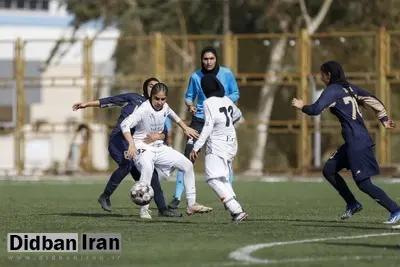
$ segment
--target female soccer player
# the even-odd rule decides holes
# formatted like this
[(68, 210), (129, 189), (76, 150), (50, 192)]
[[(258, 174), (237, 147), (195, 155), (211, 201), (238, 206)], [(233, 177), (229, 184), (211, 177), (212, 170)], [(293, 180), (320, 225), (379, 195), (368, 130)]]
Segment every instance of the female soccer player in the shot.
[[(149, 100), (145, 101), (138, 109), (121, 122), (121, 129), (123, 134), (129, 145), (126, 157), (129, 159), (133, 158), (135, 165), (141, 173), (140, 182), (150, 184), (152, 174), (155, 167), (169, 177), (172, 169), (178, 169), (184, 173), (184, 182), (187, 204), (186, 214), (190, 215), (197, 213), (203, 213), (211, 211), (211, 208), (200, 205), (196, 203), (196, 194), (194, 170), (192, 162), (182, 154), (172, 148), (165, 145), (163, 141), (157, 140), (149, 144), (145, 142), (146, 136), (150, 133), (157, 132), (161, 133), (164, 129), (165, 122), (167, 117), (176, 122), (183, 130), (187, 136), (194, 138), (198, 138), (198, 133), (194, 130), (186, 125), (166, 103), (168, 91), (168, 87), (162, 83), (157, 83), (152, 88)], [(135, 131), (132, 136), (130, 129), (135, 127)]]
[(353, 177), (359, 189), (375, 200), (382, 206), (390, 212), (389, 218), (384, 224), (394, 224), (400, 221), (400, 207), (380, 188), (375, 185), (371, 182), (371, 176), (379, 174), (380, 170), (372, 149), (375, 144), (369, 134), (362, 117), (360, 106), (368, 106), (372, 108), (385, 128), (394, 128), (394, 122), (388, 119), (386, 110), (383, 104), (375, 97), (364, 90), (354, 85), (347, 82), (342, 66), (338, 62), (332, 61), (328, 61), (321, 66), (320, 70), (321, 80), (325, 83), (327, 87), (323, 92), (318, 100), (313, 105), (304, 105), (302, 100), (294, 98), (292, 101), (292, 105), (306, 114), (312, 116), (318, 115), (325, 109), (329, 107), (331, 112), (339, 119), (342, 129), (342, 135), (345, 142), (331, 157), (326, 163), (323, 169), (323, 175), (339, 193), (345, 201), (347, 205), (344, 213), (341, 218), (342, 220), (350, 218), (357, 212), (362, 211), (362, 206), (355, 198), (342, 177), (339, 173), (342, 168), (350, 169)]
[[(128, 150), (128, 144), (120, 130), (120, 123), (134, 111), (139, 106), (148, 99), (152, 88), (155, 84), (159, 82), (156, 78), (152, 77), (146, 80), (143, 85), (143, 96), (136, 93), (127, 93), (100, 99), (83, 103), (77, 103), (73, 105), (73, 110), (83, 109), (89, 107), (96, 107), (105, 108), (117, 106), (121, 106), (121, 112), (117, 122), (110, 135), (108, 148), (110, 155), (119, 166), (112, 174), (103, 192), (98, 200), (104, 210), (111, 212), (111, 204), (110, 197), (125, 177), (130, 173), (135, 181), (140, 180), (140, 173), (134, 165), (132, 161), (124, 157), (124, 153)], [(170, 217), (179, 217), (183, 214), (167, 208), (159, 179), (158, 172), (154, 170), (151, 185), (154, 191), (154, 199), (159, 211), (159, 216)], [(150, 142), (157, 140), (164, 140), (167, 134), (165, 130), (163, 133), (150, 133), (145, 141)], [(142, 207), (139, 212), (139, 216), (144, 219), (152, 219), (148, 207)]]
[(242, 115), (240, 110), (236, 106), (225, 94), (225, 89), (214, 74), (205, 74), (201, 80), (201, 86), (207, 99), (203, 102), (205, 123), (199, 138), (195, 144), (190, 154), (190, 159), (194, 162), (197, 157), (197, 153), (206, 142), (205, 162), (206, 178), (209, 185), (218, 196), (231, 214), (233, 222), (239, 223), (248, 217), (236, 199), (235, 193), (229, 180), (232, 172), (232, 162), (237, 152), (237, 138), (234, 123), (239, 120)]

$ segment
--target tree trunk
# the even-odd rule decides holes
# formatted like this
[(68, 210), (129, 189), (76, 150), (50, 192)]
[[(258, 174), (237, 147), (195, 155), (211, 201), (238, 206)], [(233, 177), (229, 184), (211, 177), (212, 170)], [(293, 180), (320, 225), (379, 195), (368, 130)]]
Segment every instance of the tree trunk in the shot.
[(257, 127), (257, 136), (255, 142), (256, 145), (252, 154), (249, 168), (246, 172), (247, 175), (262, 175), (264, 163), (264, 158), (265, 148), (267, 141), (269, 124), (272, 110), (275, 98), (275, 94), (278, 87), (276, 83), (280, 80), (275, 75), (281, 72), (285, 53), (287, 45), (287, 38), (283, 37), (276, 43), (271, 52), (270, 59), (270, 64), (267, 71), (268, 77), (265, 84), (261, 89), (260, 101), (258, 105), (259, 109), (257, 118), (259, 124)]

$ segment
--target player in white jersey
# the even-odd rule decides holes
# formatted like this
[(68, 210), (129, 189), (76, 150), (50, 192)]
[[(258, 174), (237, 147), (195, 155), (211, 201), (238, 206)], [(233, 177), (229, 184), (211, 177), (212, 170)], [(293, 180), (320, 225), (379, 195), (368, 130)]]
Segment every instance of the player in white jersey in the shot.
[[(186, 125), (166, 103), (168, 88), (164, 83), (159, 83), (154, 85), (151, 91), (150, 99), (144, 102), (130, 115), (121, 122), (121, 129), (125, 137), (129, 144), (129, 148), (126, 154), (126, 158), (132, 158), (137, 168), (141, 173), (140, 182), (144, 182), (150, 185), (151, 180), (154, 168), (168, 177), (173, 169), (178, 169), (184, 173), (184, 183), (186, 195), (187, 207), (186, 212), (189, 216), (195, 213), (206, 213), (213, 209), (196, 203), (196, 194), (194, 170), (192, 162), (182, 154), (170, 147), (166, 146), (162, 140), (157, 140), (149, 144), (145, 140), (148, 134), (156, 132), (160, 133), (163, 131), (166, 119), (168, 117), (177, 123), (189, 137), (198, 138), (198, 133)], [(130, 129), (135, 127), (135, 131), (132, 136)]]
[(232, 173), (232, 161), (236, 155), (238, 146), (236, 132), (234, 125), (242, 116), (241, 112), (233, 102), (228, 97), (224, 96), (224, 88), (214, 74), (206, 74), (201, 81), (201, 85), (204, 93), (207, 98), (203, 103), (204, 108), (205, 124), (197, 141), (194, 146), (189, 158), (195, 160), (201, 147), (206, 143), (205, 160), (206, 178), (209, 185), (219, 197), (231, 214), (233, 222), (238, 223), (248, 218), (248, 215), (243, 210), (240, 204), (237, 202), (235, 193), (229, 180)]

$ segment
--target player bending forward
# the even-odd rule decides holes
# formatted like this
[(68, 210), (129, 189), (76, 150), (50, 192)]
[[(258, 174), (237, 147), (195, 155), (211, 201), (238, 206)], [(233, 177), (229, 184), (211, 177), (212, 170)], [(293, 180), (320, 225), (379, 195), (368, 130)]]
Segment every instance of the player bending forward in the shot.
[[(198, 138), (197, 132), (185, 125), (172, 109), (171, 110), (166, 102), (168, 92), (168, 88), (164, 83), (159, 83), (154, 85), (151, 91), (150, 99), (146, 101), (134, 112), (121, 122), (121, 129), (129, 145), (127, 153), (127, 158), (132, 158), (136, 166), (141, 173), (140, 181), (150, 185), (153, 172), (155, 167), (169, 177), (172, 170), (176, 168), (184, 173), (184, 182), (187, 204), (186, 214), (191, 215), (197, 213), (207, 213), (213, 209), (196, 203), (196, 192), (194, 171), (192, 162), (182, 154), (172, 148), (165, 145), (161, 139), (148, 144), (144, 140), (149, 133), (159, 132), (163, 131), (166, 119), (168, 117), (177, 123), (189, 137)], [(132, 136), (130, 130), (134, 126), (136, 130)]]
[(205, 164), (206, 178), (209, 185), (222, 201), (231, 214), (233, 222), (239, 223), (249, 217), (243, 210), (241, 206), (236, 199), (235, 193), (229, 180), (232, 172), (232, 162), (237, 152), (237, 141), (236, 132), (233, 124), (240, 119), (242, 115), (240, 110), (236, 106), (228, 97), (224, 96), (224, 88), (214, 74), (205, 74), (201, 81), (201, 86), (207, 99), (203, 102), (205, 123), (200, 135), (191, 152), (190, 157), (193, 162), (196, 159), (199, 151), (206, 141)]

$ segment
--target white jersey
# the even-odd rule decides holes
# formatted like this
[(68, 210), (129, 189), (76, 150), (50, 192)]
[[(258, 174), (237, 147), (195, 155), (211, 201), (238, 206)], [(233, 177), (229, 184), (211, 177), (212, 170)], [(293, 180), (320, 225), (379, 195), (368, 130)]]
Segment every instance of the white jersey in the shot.
[(198, 151), (207, 141), (206, 148), (206, 154), (214, 154), (220, 156), (220, 157), (230, 161), (236, 156), (238, 146), (236, 132), (235, 128), (233, 124), (241, 118), (242, 114), (235, 104), (226, 96), (222, 97), (210, 97), (203, 102), (205, 123), (199, 138), (195, 143), (193, 150)]
[[(142, 104), (130, 115), (122, 121), (121, 125), (121, 129), (123, 133), (130, 132), (130, 129), (135, 127), (135, 131), (133, 135), (133, 138), (136, 144), (144, 143), (144, 140), (149, 133), (162, 133), (164, 129), (167, 117), (176, 122), (179, 123), (180, 119), (167, 103), (165, 103), (162, 109), (158, 111), (153, 108), (149, 99)], [(161, 140), (157, 140), (150, 145), (161, 144), (165, 141)]]

